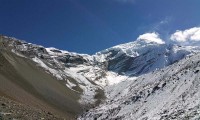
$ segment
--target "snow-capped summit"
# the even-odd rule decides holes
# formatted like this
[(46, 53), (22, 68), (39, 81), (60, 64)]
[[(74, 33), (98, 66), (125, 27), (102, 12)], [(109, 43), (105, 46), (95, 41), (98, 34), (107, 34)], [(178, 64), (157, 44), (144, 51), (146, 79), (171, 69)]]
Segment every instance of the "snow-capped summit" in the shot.
[(99, 52), (96, 54), (100, 54), (108, 52), (109, 50), (113, 50), (118, 51), (119, 49), (122, 53), (122, 54), (124, 53), (129, 56), (132, 57), (136, 57), (139, 53), (146, 52), (146, 50), (150, 49), (151, 48), (159, 46), (163, 46), (165, 43), (164, 41), (160, 39), (156, 33), (148, 33), (141, 35), (133, 42), (131, 42), (123, 44), (118, 45), (107, 49)]
[(198, 52), (200, 49), (198, 46), (182, 46), (174, 44), (165, 44), (165, 42), (159, 38), (157, 34), (155, 33), (148, 33), (138, 37), (136, 41), (119, 45), (112, 47), (97, 53), (97, 56), (103, 57), (105, 62), (107, 62), (108, 66), (108, 70), (113, 71), (119, 74), (123, 74), (127, 75), (136, 76), (146, 73), (150, 72), (157, 69), (163, 68), (183, 58), (188, 54)]

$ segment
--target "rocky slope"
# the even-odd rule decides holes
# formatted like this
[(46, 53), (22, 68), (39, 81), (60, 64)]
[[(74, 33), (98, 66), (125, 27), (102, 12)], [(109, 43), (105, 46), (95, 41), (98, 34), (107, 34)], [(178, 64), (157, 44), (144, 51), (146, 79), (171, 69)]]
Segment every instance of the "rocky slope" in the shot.
[(49, 112), (36, 108), (31, 107), (23, 104), (21, 104), (17, 102), (4, 97), (0, 97), (0, 120), (10, 120), (8, 119), (12, 120), (14, 119), (25, 120), (32, 119), (36, 120), (40, 119), (40, 120), (44, 119), (53, 120), (64, 119), (64, 118), (57, 116), (56, 115), (51, 113), (52, 112)]
[[(81, 94), (71, 90), (71, 89), (67, 88), (65, 84), (61, 81), (44, 71), (41, 67), (35, 65), (37, 64), (30, 59), (32, 58), (28, 58), (12, 52), (11, 51), (12, 46), (10, 47), (8, 43), (7, 45), (4, 41), (4, 44), (2, 48), (1, 46), (0, 59), (0, 96), (3, 96), (20, 103), (23, 104), (39, 109), (55, 114), (64, 118), (71, 119), (75, 119), (75, 115), (76, 117), (82, 110), (82, 105), (77, 101), (81, 98), (80, 97)], [(3, 111), (2, 108), (1, 111)]]

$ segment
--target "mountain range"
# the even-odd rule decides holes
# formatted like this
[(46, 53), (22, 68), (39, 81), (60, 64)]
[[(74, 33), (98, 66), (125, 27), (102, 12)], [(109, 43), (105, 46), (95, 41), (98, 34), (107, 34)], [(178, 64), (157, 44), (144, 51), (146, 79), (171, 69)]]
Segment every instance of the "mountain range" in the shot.
[(0, 36), (0, 100), (1, 104), (0, 119), (67, 119), (90, 120), (112, 120), (117, 119), (150, 120), (191, 119), (196, 120), (200, 119), (200, 66), (200, 47), (198, 45), (182, 45), (171, 42), (164, 42), (159, 39), (149, 39), (141, 37), (132, 42), (118, 45), (101, 51), (93, 55), (83, 54), (61, 50), (52, 47), (47, 48), (10, 37), (4, 36)]

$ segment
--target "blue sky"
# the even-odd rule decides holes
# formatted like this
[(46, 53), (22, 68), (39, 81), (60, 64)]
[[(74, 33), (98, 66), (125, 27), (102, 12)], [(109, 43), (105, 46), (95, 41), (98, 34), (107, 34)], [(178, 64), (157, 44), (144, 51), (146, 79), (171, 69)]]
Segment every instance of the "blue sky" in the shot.
[(173, 33), (177, 30), (182, 30), (199, 26), (200, 24), (200, 0), (0, 0), (0, 34), (14, 37), (47, 47), (55, 47), (57, 48), (75, 52), (92, 54), (96, 52), (118, 44), (134, 41), (140, 35), (147, 32), (155, 32), (159, 33), (161, 38), (165, 39), (169, 34)]

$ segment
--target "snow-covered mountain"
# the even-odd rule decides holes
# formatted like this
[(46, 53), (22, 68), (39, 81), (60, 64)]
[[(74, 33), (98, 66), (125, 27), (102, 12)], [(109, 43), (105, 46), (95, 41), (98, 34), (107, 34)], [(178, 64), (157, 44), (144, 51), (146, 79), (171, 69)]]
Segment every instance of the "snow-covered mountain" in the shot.
[(163, 68), (174, 63), (183, 58), (187, 55), (191, 53), (194, 53), (200, 50), (199, 47), (193, 46), (182, 46), (174, 44), (162, 44), (155, 42), (149, 42), (144, 39), (139, 39), (134, 42), (132, 42), (115, 46), (97, 53), (98, 56), (104, 56), (105, 61), (107, 62), (108, 68), (109, 71), (113, 71), (119, 74), (131, 76), (137, 76), (146, 73), (150, 72), (157, 69)]
[(137, 78), (130, 77), (125, 81), (111, 87), (106, 87), (107, 95), (107, 99), (104, 103), (97, 107), (90, 110), (81, 116), (79, 119), (82, 120), (88, 119), (89, 120), (97, 119), (99, 120), (103, 119), (103, 120), (107, 119), (111, 120), (116, 119), (123, 119), (127, 120), (131, 119), (136, 120), (169, 120), (173, 119), (180, 120), (200, 120), (200, 53), (192, 56), (184, 58), (178, 62), (163, 69), (146, 74), (141, 76)]
[[(93, 55), (81, 54), (60, 50), (52, 47), (48, 48), (12, 38), (4, 36), (1, 36), (0, 42), (1, 47), (1, 51), (10, 51), (15, 54), (26, 59), (33, 61), (38, 67), (42, 68), (45, 72), (59, 80), (69, 89), (75, 93), (80, 94), (79, 103), (88, 110), (91, 106), (96, 107), (89, 110), (79, 117), (79, 119), (131, 119), (169, 119), (173, 118), (177, 119), (185, 118), (190, 115), (199, 113), (198, 103), (199, 99), (199, 88), (197, 84), (198, 82), (198, 62), (199, 55), (197, 54), (200, 50), (200, 47), (196, 46), (183, 46), (176, 44), (166, 43), (157, 38), (153, 39), (147, 39), (143, 36), (139, 37), (136, 41), (115, 46), (99, 52)], [(193, 99), (193, 105), (188, 103)]]

